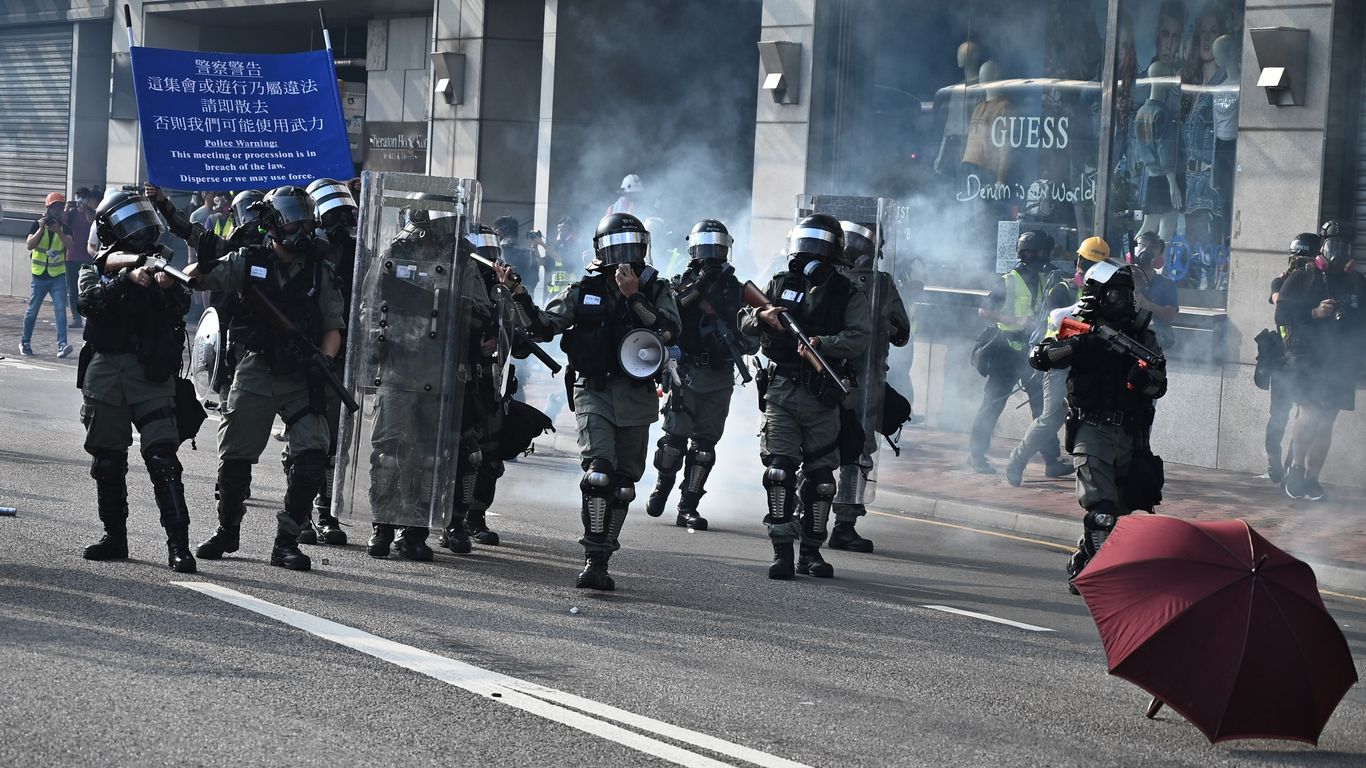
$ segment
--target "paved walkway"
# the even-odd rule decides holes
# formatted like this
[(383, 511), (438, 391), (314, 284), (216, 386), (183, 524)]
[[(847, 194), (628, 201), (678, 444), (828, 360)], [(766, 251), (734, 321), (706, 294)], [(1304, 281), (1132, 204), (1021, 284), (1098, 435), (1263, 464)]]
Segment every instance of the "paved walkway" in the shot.
[[(1062, 542), (1073, 542), (1080, 531), (1080, 510), (1075, 501), (1073, 478), (1045, 479), (1040, 462), (1029, 465), (1022, 487), (1009, 487), (1003, 474), (981, 476), (965, 468), (966, 435), (908, 426), (903, 433), (901, 457), (895, 457), (884, 447), (881, 456), (878, 496), (870, 508), (989, 527)], [(1319, 502), (1292, 501), (1278, 487), (1254, 475), (1167, 463), (1162, 513), (1194, 520), (1242, 518), (1279, 547), (1313, 564), (1323, 586), (1366, 594), (1366, 488), (1327, 487), (1327, 498)], [(0, 356), (18, 358), (19, 336), (25, 301), (0, 296)], [(52, 361), (55, 350), (50, 304), (44, 307), (35, 336), (35, 362)], [(990, 455), (1001, 470), (1014, 442), (998, 438)], [(560, 383), (536, 382), (534, 402)], [(79, 331), (72, 331), (72, 344), (79, 343)]]

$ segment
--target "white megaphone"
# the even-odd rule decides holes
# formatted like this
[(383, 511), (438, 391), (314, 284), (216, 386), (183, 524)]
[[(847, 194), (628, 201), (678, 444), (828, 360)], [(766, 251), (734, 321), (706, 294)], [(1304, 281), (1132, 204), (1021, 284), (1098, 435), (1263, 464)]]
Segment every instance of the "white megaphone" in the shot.
[(659, 337), (649, 329), (636, 329), (627, 333), (620, 344), (619, 359), (621, 369), (630, 377), (639, 380), (653, 379), (661, 372), (667, 357), (665, 348)]

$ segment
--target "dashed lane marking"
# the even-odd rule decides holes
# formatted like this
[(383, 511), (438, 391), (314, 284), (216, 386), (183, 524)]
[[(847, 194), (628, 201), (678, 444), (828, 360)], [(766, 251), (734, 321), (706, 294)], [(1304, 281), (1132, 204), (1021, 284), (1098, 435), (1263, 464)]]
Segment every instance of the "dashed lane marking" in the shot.
[(0, 366), (17, 370), (27, 370), (34, 371), (55, 372), (59, 370), (58, 368), (15, 360), (7, 359), (0, 359)]
[(942, 605), (922, 605), (921, 607), (951, 614), (974, 618), (994, 623), (1001, 624), (1035, 632), (1053, 632), (1056, 630), (1001, 618), (985, 614), (973, 612)]
[(624, 725), (763, 768), (809, 768), (803, 764), (613, 707), (605, 704), (495, 672), (382, 638), (358, 629), (297, 611), (210, 582), (172, 582), (172, 583), (287, 624), (321, 638), (411, 670), (475, 694), (679, 765), (703, 768), (734, 768), (733, 763), (726, 763), (628, 729)]
[(1035, 544), (1070, 553), (1075, 551), (1076, 547), (1045, 540), (981, 529), (968, 526), (908, 516), (908, 515), (888, 513), (868, 509), (868, 514), (876, 515), (910, 522), (934, 525), (1015, 541)]

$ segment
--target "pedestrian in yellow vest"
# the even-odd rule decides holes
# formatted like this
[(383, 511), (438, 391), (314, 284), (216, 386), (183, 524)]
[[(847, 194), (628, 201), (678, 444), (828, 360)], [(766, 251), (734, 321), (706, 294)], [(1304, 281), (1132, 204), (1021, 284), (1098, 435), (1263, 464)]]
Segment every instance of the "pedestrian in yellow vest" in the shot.
[(52, 296), (57, 332), (57, 357), (67, 357), (72, 350), (67, 337), (67, 314), (66, 255), (72, 247), (71, 231), (62, 223), (65, 196), (60, 192), (51, 192), (45, 200), (45, 213), (32, 224), (25, 245), (30, 250), (31, 291), (24, 319), (21, 351), (24, 356), (33, 356), (31, 341), (39, 309), (48, 295)]
[[(1035, 326), (1040, 322), (1046, 286), (1042, 285), (1042, 273), (1049, 263), (1055, 242), (1043, 231), (1029, 231), (1021, 235), (1017, 243), (1018, 264), (1001, 277), (1001, 282), (989, 296), (978, 315), (995, 325), (999, 336), (981, 353), (990, 356), (986, 374), (987, 378), (982, 401), (973, 423), (969, 444), (968, 468), (982, 474), (995, 474), (995, 470), (986, 457), (993, 431), (1009, 397), (1018, 386), (1026, 393), (1033, 417), (1038, 418), (1042, 412), (1042, 384), (1028, 366), (1026, 345)], [(1055, 438), (1050, 449), (1056, 459), (1059, 449)]]

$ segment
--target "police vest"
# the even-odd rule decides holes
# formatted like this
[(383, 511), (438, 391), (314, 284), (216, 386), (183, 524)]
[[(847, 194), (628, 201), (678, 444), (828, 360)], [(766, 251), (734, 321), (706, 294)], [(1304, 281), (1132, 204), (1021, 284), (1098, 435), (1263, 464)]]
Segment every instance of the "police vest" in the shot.
[[(1127, 417), (1140, 416), (1149, 417), (1153, 411), (1153, 399), (1127, 387), (1128, 377), (1136, 362), (1127, 354), (1104, 348), (1092, 353), (1098, 357), (1093, 363), (1083, 366), (1072, 365), (1067, 381), (1067, 402), (1070, 407), (1091, 413), (1107, 415), (1122, 411)], [(1139, 343), (1153, 350), (1157, 347), (1156, 334), (1149, 329), (1137, 334), (1132, 328), (1120, 327), (1120, 331), (1134, 337)]]
[[(278, 276), (283, 266), (268, 246), (249, 246), (245, 251), (244, 294), (247, 286), (254, 286), (289, 319), (312, 344), (320, 346), (323, 334), (321, 310), (318, 297), (326, 281), (333, 279), (332, 270), (320, 254), (312, 254), (298, 258), (302, 268), (281, 286)], [(243, 301), (234, 315), (231, 328), (235, 337), (247, 350), (262, 354), (274, 374), (284, 375), (296, 371), (302, 362), (291, 348), (290, 339), (273, 326), (268, 320)]]
[[(854, 286), (845, 276), (836, 272), (829, 277), (820, 289), (820, 296), (810, 305), (804, 300), (811, 287), (805, 277), (785, 271), (770, 281), (769, 294), (774, 305), (784, 307), (810, 337), (837, 334), (845, 329), (845, 314)], [(805, 364), (799, 354), (796, 343), (786, 332), (772, 329), (765, 324), (760, 339), (761, 349), (765, 357), (783, 369)]]
[(39, 276), (58, 277), (66, 273), (65, 258), (66, 249), (61, 237), (51, 229), (48, 229), (35, 248), (31, 252), (31, 267), (32, 275)]
[[(729, 368), (732, 364), (728, 349), (715, 329), (714, 323), (727, 322), (733, 326), (740, 306), (741, 285), (732, 275), (720, 280), (710, 280), (699, 288), (705, 293), (716, 314), (715, 318), (710, 317), (700, 308), (701, 301), (695, 301), (681, 309), (681, 327), (678, 345), (687, 355), (709, 355), (709, 368), (720, 370)], [(698, 270), (690, 269), (682, 276), (682, 284), (686, 285), (697, 279)]]
[[(1028, 284), (1016, 268), (1002, 275), (1006, 289), (1003, 309), (1014, 316), (1032, 318), (1037, 317), (1042, 305), (1043, 291), (1031, 292)], [(1006, 337), (1012, 349), (1019, 351), (1024, 349), (1025, 343), (1022, 333), (1030, 330), (1029, 326), (998, 322), (997, 327)]]
[[(164, 381), (179, 369), (185, 341), (184, 309), (189, 307), (186, 299), (184, 307), (175, 305), (174, 295), (156, 286), (142, 287), (136, 285), (124, 274), (116, 285), (110, 285), (115, 281), (105, 280), (101, 288), (100, 300), (92, 303), (82, 302), (82, 312), (90, 312), (82, 337), (97, 353), (133, 353), (143, 365), (148, 379), (154, 382)], [(102, 259), (95, 263), (102, 265)]]
[[(629, 331), (645, 326), (630, 309), (626, 300), (618, 295), (613, 273), (599, 273), (584, 277), (580, 282), (574, 310), (574, 325), (562, 335), (561, 348), (568, 357), (570, 366), (580, 377), (591, 378), (614, 375), (622, 372), (620, 367), (619, 350), (622, 339)], [(652, 302), (658, 295), (656, 284), (641, 285), (642, 295), (648, 295)]]

